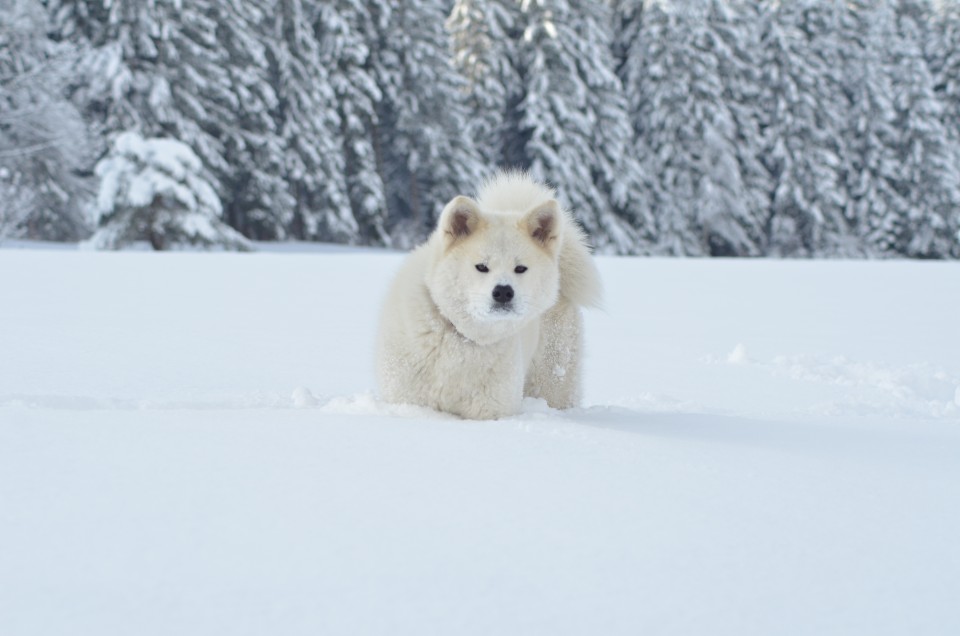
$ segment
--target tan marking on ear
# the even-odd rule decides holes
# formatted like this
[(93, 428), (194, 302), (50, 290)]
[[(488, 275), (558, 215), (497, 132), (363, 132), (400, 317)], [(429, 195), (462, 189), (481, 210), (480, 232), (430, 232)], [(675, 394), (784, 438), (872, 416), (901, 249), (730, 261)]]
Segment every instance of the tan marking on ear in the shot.
[(450, 246), (466, 238), (475, 232), (480, 225), (481, 215), (477, 203), (468, 197), (462, 196), (457, 196), (445, 207), (441, 215), (440, 224)]
[(556, 200), (550, 199), (527, 212), (523, 219), (523, 223), (533, 241), (542, 247), (549, 249), (555, 247), (550, 243), (555, 243), (559, 239), (561, 222), (559, 205)]

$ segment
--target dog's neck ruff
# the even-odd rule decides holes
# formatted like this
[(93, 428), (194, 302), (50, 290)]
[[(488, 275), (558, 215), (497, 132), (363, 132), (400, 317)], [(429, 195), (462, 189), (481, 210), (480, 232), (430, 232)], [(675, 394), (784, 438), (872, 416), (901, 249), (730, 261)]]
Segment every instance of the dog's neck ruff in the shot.
[[(483, 330), (477, 329), (475, 334), (467, 333), (462, 329), (444, 313), (433, 298), (431, 296), (431, 301), (434, 310), (443, 328), (448, 328), (455, 333), (466, 342), (476, 346), (488, 346), (496, 344), (516, 334), (526, 322), (522, 324), (516, 322), (507, 329), (494, 329)], [(506, 326), (506, 321), (500, 324)]]
[(452, 321), (436, 309), (441, 317), (442, 321), (458, 336), (463, 340), (479, 347), (479, 343), (469, 337), (460, 331)]

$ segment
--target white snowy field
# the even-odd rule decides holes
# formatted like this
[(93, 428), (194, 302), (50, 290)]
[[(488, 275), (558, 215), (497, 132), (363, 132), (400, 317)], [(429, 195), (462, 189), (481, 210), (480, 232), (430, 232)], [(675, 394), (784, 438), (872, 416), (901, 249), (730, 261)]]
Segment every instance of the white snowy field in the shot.
[(607, 290), (606, 311), (588, 313), (586, 399), (583, 408), (561, 413), (529, 400), (522, 415), (495, 422), (464, 421), (416, 408), (383, 405), (374, 398), (372, 358), (376, 313), (399, 254), (369, 252), (218, 254), (0, 250), (0, 633), (6, 636), (418, 634), (957, 634), (960, 622), (960, 263), (599, 259)]

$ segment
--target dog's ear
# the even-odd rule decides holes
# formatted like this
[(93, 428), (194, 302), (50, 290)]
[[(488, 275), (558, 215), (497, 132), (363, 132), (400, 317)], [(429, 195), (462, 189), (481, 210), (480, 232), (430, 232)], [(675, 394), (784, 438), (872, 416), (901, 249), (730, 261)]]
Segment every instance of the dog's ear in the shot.
[(443, 232), (444, 238), (449, 247), (473, 234), (479, 227), (481, 219), (481, 214), (477, 203), (468, 197), (458, 196), (447, 204), (442, 213), (438, 225), (439, 229)]
[(561, 211), (556, 200), (551, 199), (536, 206), (526, 213), (521, 221), (522, 227), (524, 227), (530, 237), (536, 244), (555, 255), (559, 248), (562, 229)]

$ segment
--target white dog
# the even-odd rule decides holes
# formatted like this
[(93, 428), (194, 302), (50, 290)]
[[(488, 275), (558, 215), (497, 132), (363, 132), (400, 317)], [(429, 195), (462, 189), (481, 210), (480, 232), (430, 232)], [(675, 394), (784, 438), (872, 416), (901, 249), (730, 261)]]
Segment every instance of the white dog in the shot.
[(576, 405), (580, 398), (582, 307), (599, 305), (601, 284), (583, 233), (567, 211), (561, 209), (553, 191), (520, 172), (499, 173), (481, 188), (476, 201), (460, 195), (447, 204), (431, 237), (408, 256), (391, 287), (381, 316), (377, 366), (381, 396), (388, 401), (421, 405), (472, 419), (492, 419), (519, 412), (523, 396), (543, 397), (552, 408), (566, 408)]

